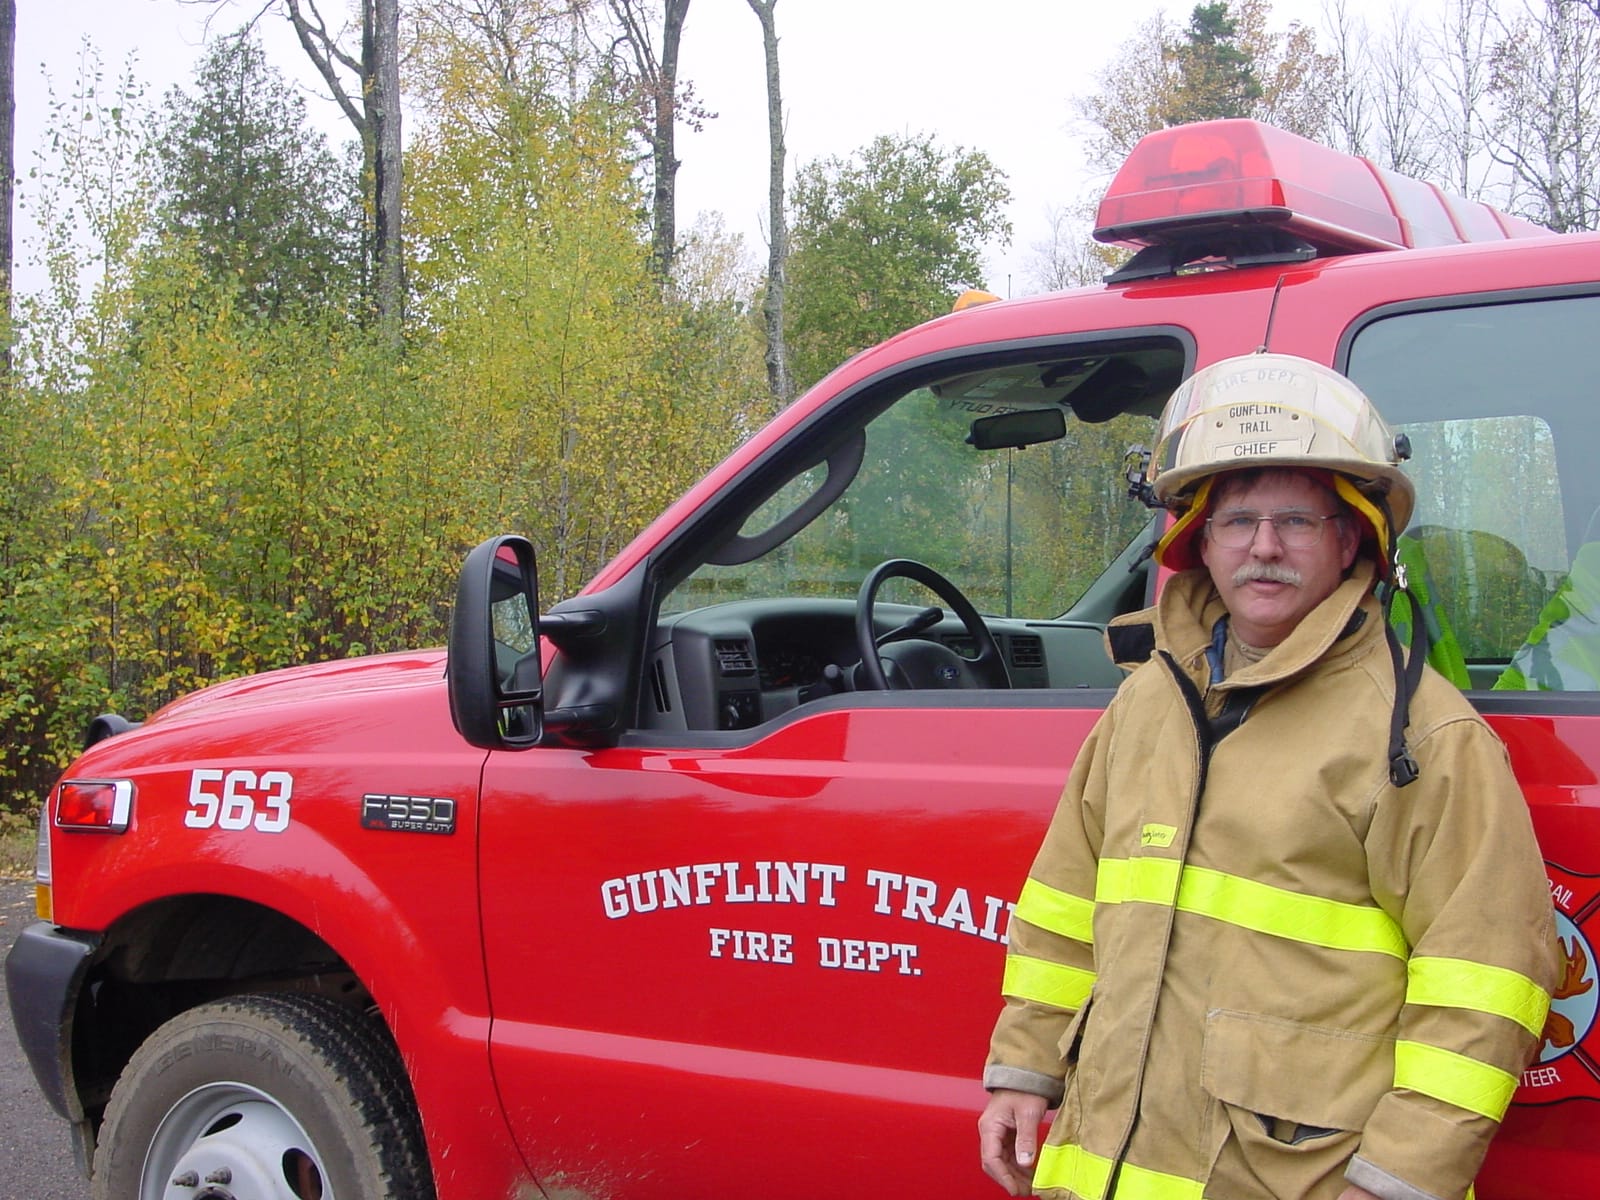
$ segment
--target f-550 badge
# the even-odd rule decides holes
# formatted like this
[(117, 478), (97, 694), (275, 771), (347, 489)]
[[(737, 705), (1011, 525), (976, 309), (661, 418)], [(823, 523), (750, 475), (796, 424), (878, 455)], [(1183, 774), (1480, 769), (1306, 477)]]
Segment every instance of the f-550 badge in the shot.
[(381, 794), (367, 794), (362, 799), (361, 826), (368, 829), (434, 834), (453, 834), (455, 830), (456, 803), (453, 799)]

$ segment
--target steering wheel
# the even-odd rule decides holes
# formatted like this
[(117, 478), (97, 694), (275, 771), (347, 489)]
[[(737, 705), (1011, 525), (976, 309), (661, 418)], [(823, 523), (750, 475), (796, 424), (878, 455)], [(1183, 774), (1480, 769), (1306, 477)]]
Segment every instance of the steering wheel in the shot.
[[(997, 641), (973, 605), (952, 582), (927, 565), (911, 559), (892, 559), (879, 564), (865, 578), (858, 593), (855, 615), (856, 638), (861, 660), (857, 674), (859, 687), (883, 690), (973, 688), (1009, 688), (1011, 684)], [(881, 644), (875, 632), (874, 610), (877, 594), (885, 582), (894, 578), (908, 578), (928, 588), (953, 611), (979, 650), (975, 658), (966, 659), (941, 643), (911, 636), (938, 618), (934, 609), (925, 623), (914, 622), (890, 633)], [(896, 634), (907, 639), (897, 642)]]

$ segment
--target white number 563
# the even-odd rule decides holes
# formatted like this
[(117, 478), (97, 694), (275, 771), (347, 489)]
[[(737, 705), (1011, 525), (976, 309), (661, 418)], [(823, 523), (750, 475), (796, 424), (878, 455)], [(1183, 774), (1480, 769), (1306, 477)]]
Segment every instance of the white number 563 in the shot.
[(192, 828), (212, 828), (240, 831), (252, 828), (262, 833), (280, 833), (289, 826), (293, 778), (288, 772), (274, 770), (258, 774), (246, 769), (199, 768), (193, 771), (184, 824)]

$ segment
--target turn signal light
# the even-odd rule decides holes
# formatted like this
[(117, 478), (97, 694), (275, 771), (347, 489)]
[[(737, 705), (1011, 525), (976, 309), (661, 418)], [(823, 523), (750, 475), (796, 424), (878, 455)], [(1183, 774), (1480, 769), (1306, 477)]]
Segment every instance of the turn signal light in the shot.
[(71, 781), (62, 783), (58, 790), (55, 809), (55, 825), (64, 830), (121, 833), (127, 829), (131, 819), (134, 790), (131, 780), (114, 781)]

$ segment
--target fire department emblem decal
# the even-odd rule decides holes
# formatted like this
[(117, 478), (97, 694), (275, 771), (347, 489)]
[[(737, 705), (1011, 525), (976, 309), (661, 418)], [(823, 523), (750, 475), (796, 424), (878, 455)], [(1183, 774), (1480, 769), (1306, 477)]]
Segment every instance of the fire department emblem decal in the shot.
[(1574, 1098), (1600, 1099), (1600, 1037), (1594, 1034), (1600, 1003), (1600, 988), (1592, 940), (1600, 930), (1600, 876), (1577, 874), (1547, 862), (1561, 954), (1561, 967), (1538, 1057), (1524, 1073), (1515, 1101), (1524, 1104), (1546, 1104)]

